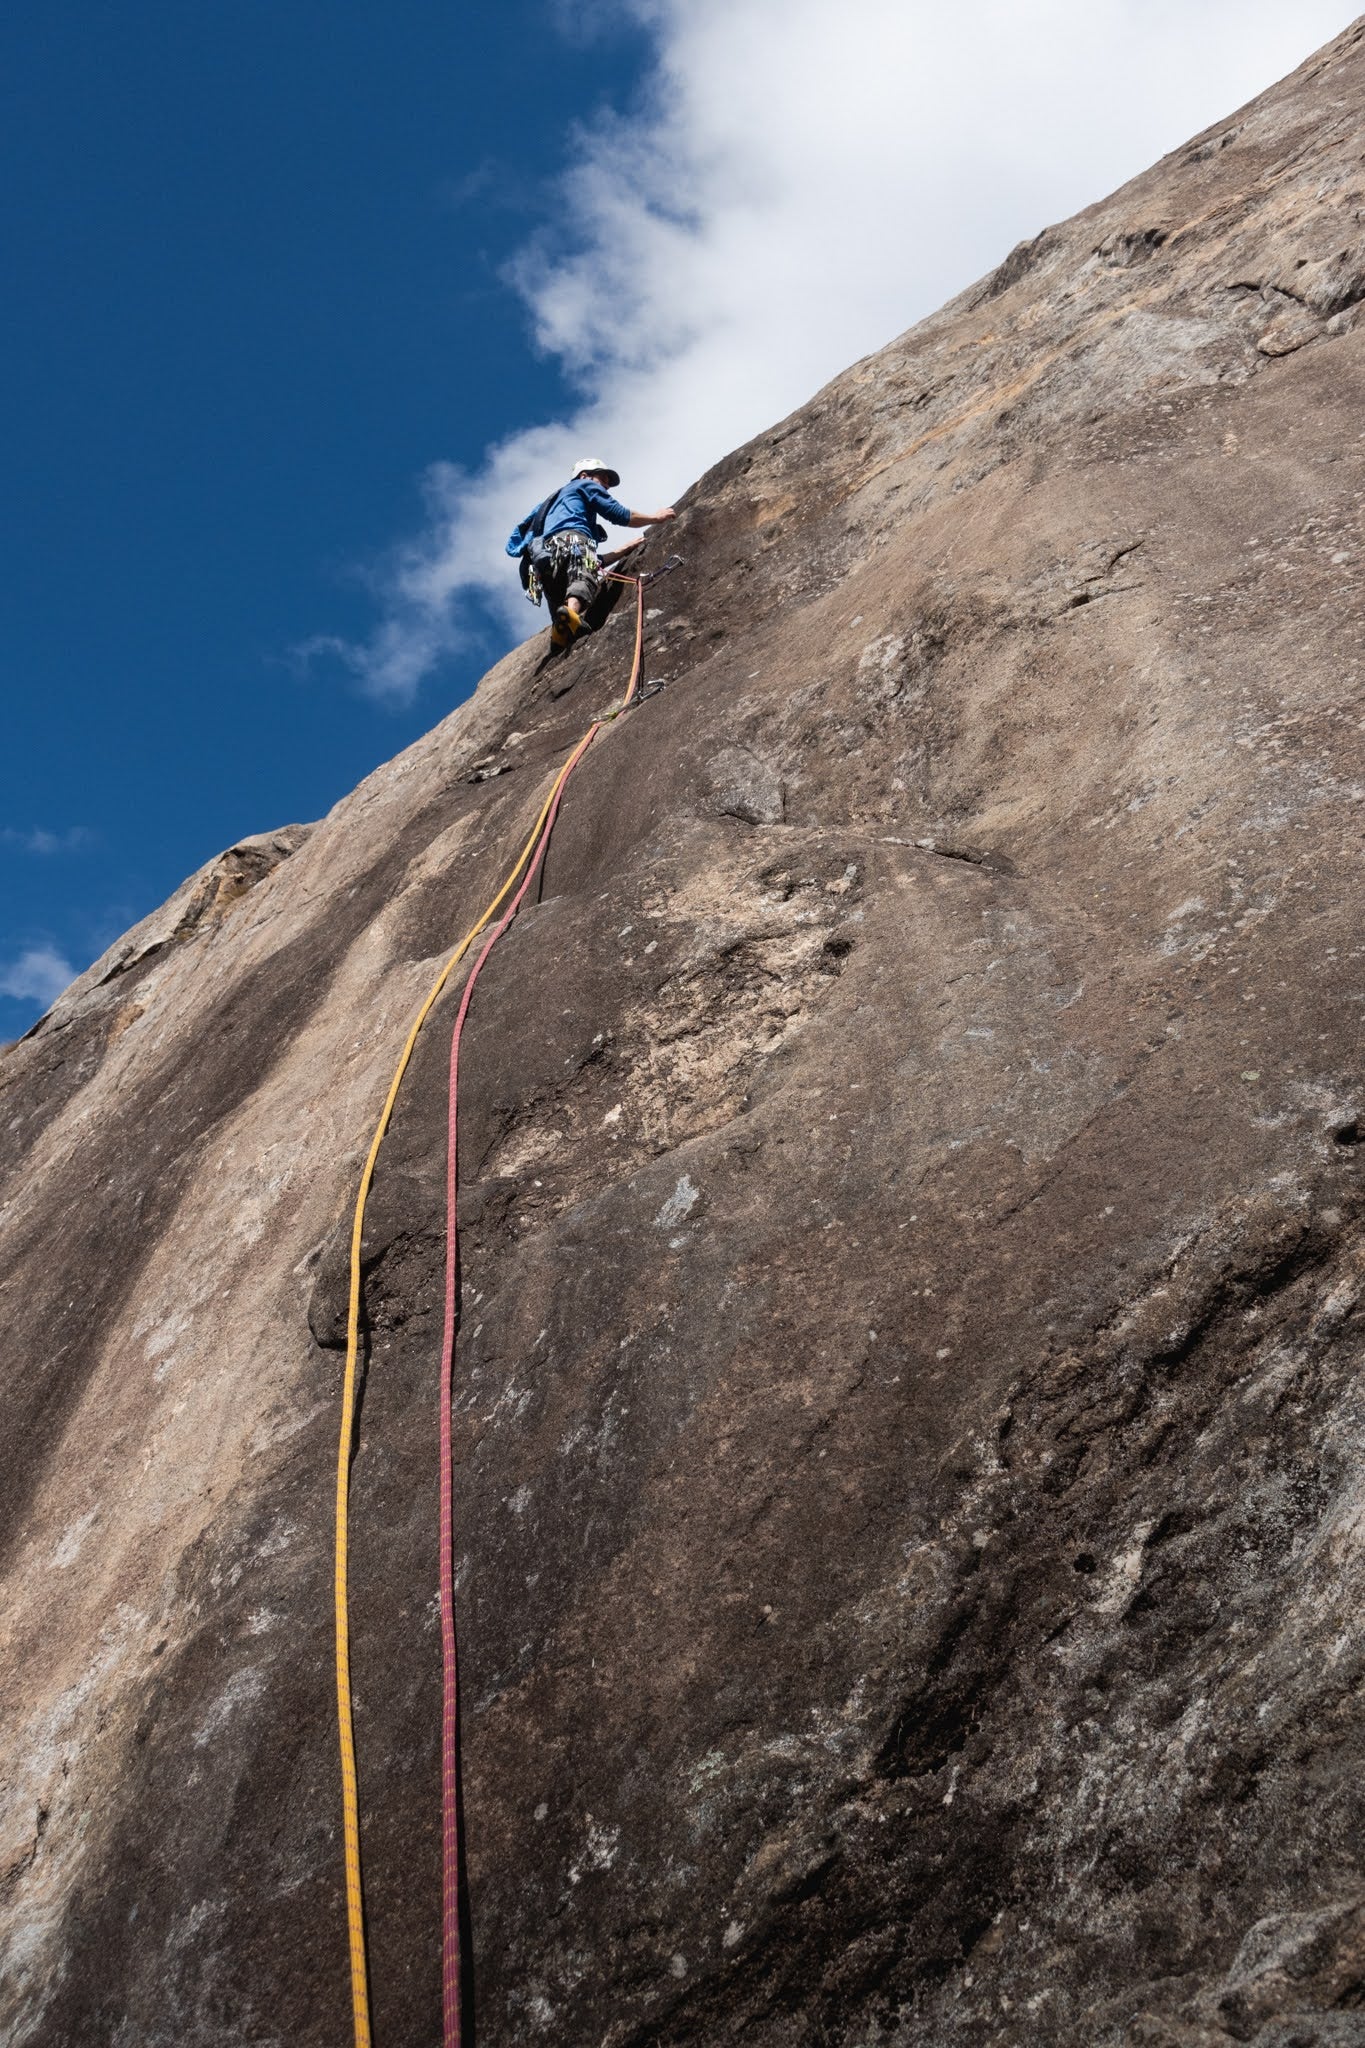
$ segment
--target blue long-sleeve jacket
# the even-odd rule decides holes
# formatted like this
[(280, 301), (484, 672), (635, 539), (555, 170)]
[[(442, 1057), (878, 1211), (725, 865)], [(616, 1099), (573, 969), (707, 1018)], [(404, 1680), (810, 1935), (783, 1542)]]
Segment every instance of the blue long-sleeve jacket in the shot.
[[(547, 511), (543, 531), (544, 538), (565, 530), (586, 533), (599, 542), (608, 538), (598, 516), (622, 527), (630, 524), (632, 513), (610, 494), (605, 487), (591, 478), (584, 477), (573, 480), (561, 489)], [(514, 557), (522, 555), (530, 541), (534, 509), (513, 531), (506, 545), (506, 554)]]

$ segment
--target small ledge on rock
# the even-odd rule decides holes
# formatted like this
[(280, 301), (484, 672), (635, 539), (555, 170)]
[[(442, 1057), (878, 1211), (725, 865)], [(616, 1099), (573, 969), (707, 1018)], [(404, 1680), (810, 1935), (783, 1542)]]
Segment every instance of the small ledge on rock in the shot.
[(97, 965), (95, 986), (102, 986), (164, 948), (221, 923), (238, 903), (296, 851), (316, 829), (311, 825), (292, 825), (239, 841), (200, 869), (167, 904), (128, 936), (122, 948)]

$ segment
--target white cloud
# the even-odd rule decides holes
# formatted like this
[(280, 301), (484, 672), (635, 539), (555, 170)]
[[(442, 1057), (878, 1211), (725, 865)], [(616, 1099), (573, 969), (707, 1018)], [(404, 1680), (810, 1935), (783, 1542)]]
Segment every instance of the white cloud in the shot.
[(554, 221), (511, 265), (543, 350), (559, 358), (582, 398), (572, 417), (518, 431), (492, 449), (474, 476), (438, 462), (427, 474), (428, 528), (395, 556), (382, 621), (367, 645), (325, 641), (373, 696), (406, 702), (441, 656), (462, 643), (461, 600), (482, 597), (516, 639), (544, 621), (525, 604), (502, 545), (510, 528), (590, 448), (621, 468), (625, 502), (648, 510), (676, 496), (712, 462), (801, 403), (850, 362), (881, 346), (994, 265), (1016, 241), (1094, 201), (1273, 82), (1354, 18), (1334, 0), (1033, 0), (840, 0), (616, 0), (651, 25), (657, 60), (643, 108), (596, 119), (565, 153), (578, 161)]
[(74, 826), (63, 832), (54, 832), (42, 827), (23, 829), (11, 827), (0, 828), (0, 843), (17, 847), (26, 852), (43, 856), (78, 850), (91, 842), (94, 836), (88, 827)]
[(76, 969), (52, 947), (44, 945), (26, 949), (8, 967), (0, 967), (0, 995), (50, 1005), (75, 977)]

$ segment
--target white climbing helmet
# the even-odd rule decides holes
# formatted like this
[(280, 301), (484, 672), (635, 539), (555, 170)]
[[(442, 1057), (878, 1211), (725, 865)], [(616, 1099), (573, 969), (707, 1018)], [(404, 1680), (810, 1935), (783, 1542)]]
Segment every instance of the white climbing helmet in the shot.
[(572, 472), (573, 481), (587, 473), (599, 474), (605, 477), (609, 488), (619, 487), (620, 476), (608, 463), (596, 458), (590, 458), (579, 461)]

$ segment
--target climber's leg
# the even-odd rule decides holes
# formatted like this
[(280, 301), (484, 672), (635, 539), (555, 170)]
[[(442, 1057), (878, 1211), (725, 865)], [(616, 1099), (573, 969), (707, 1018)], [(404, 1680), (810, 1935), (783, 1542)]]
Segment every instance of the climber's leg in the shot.
[(567, 558), (561, 551), (547, 551), (536, 565), (537, 576), (551, 617), (551, 646), (558, 651), (568, 645), (572, 636), (562, 625), (569, 565)]
[(555, 534), (547, 544), (544, 567), (537, 565), (539, 578), (552, 609), (551, 643), (557, 650), (569, 646), (586, 627), (588, 609), (601, 587), (601, 575), (594, 545), (587, 535), (574, 532)]
[(560, 647), (569, 645), (584, 629), (585, 621), (580, 600), (570, 596), (555, 614), (551, 635), (552, 643)]
[(581, 622), (598, 593), (601, 583), (601, 575), (595, 551), (590, 545), (586, 545), (571, 557), (571, 565), (565, 591), (565, 603), (570, 606)]
[(556, 610), (555, 627), (565, 635), (566, 644), (578, 636), (586, 626), (588, 612), (601, 587), (601, 575), (595, 549), (587, 536), (571, 535), (567, 556), (568, 569), (562, 605)]

